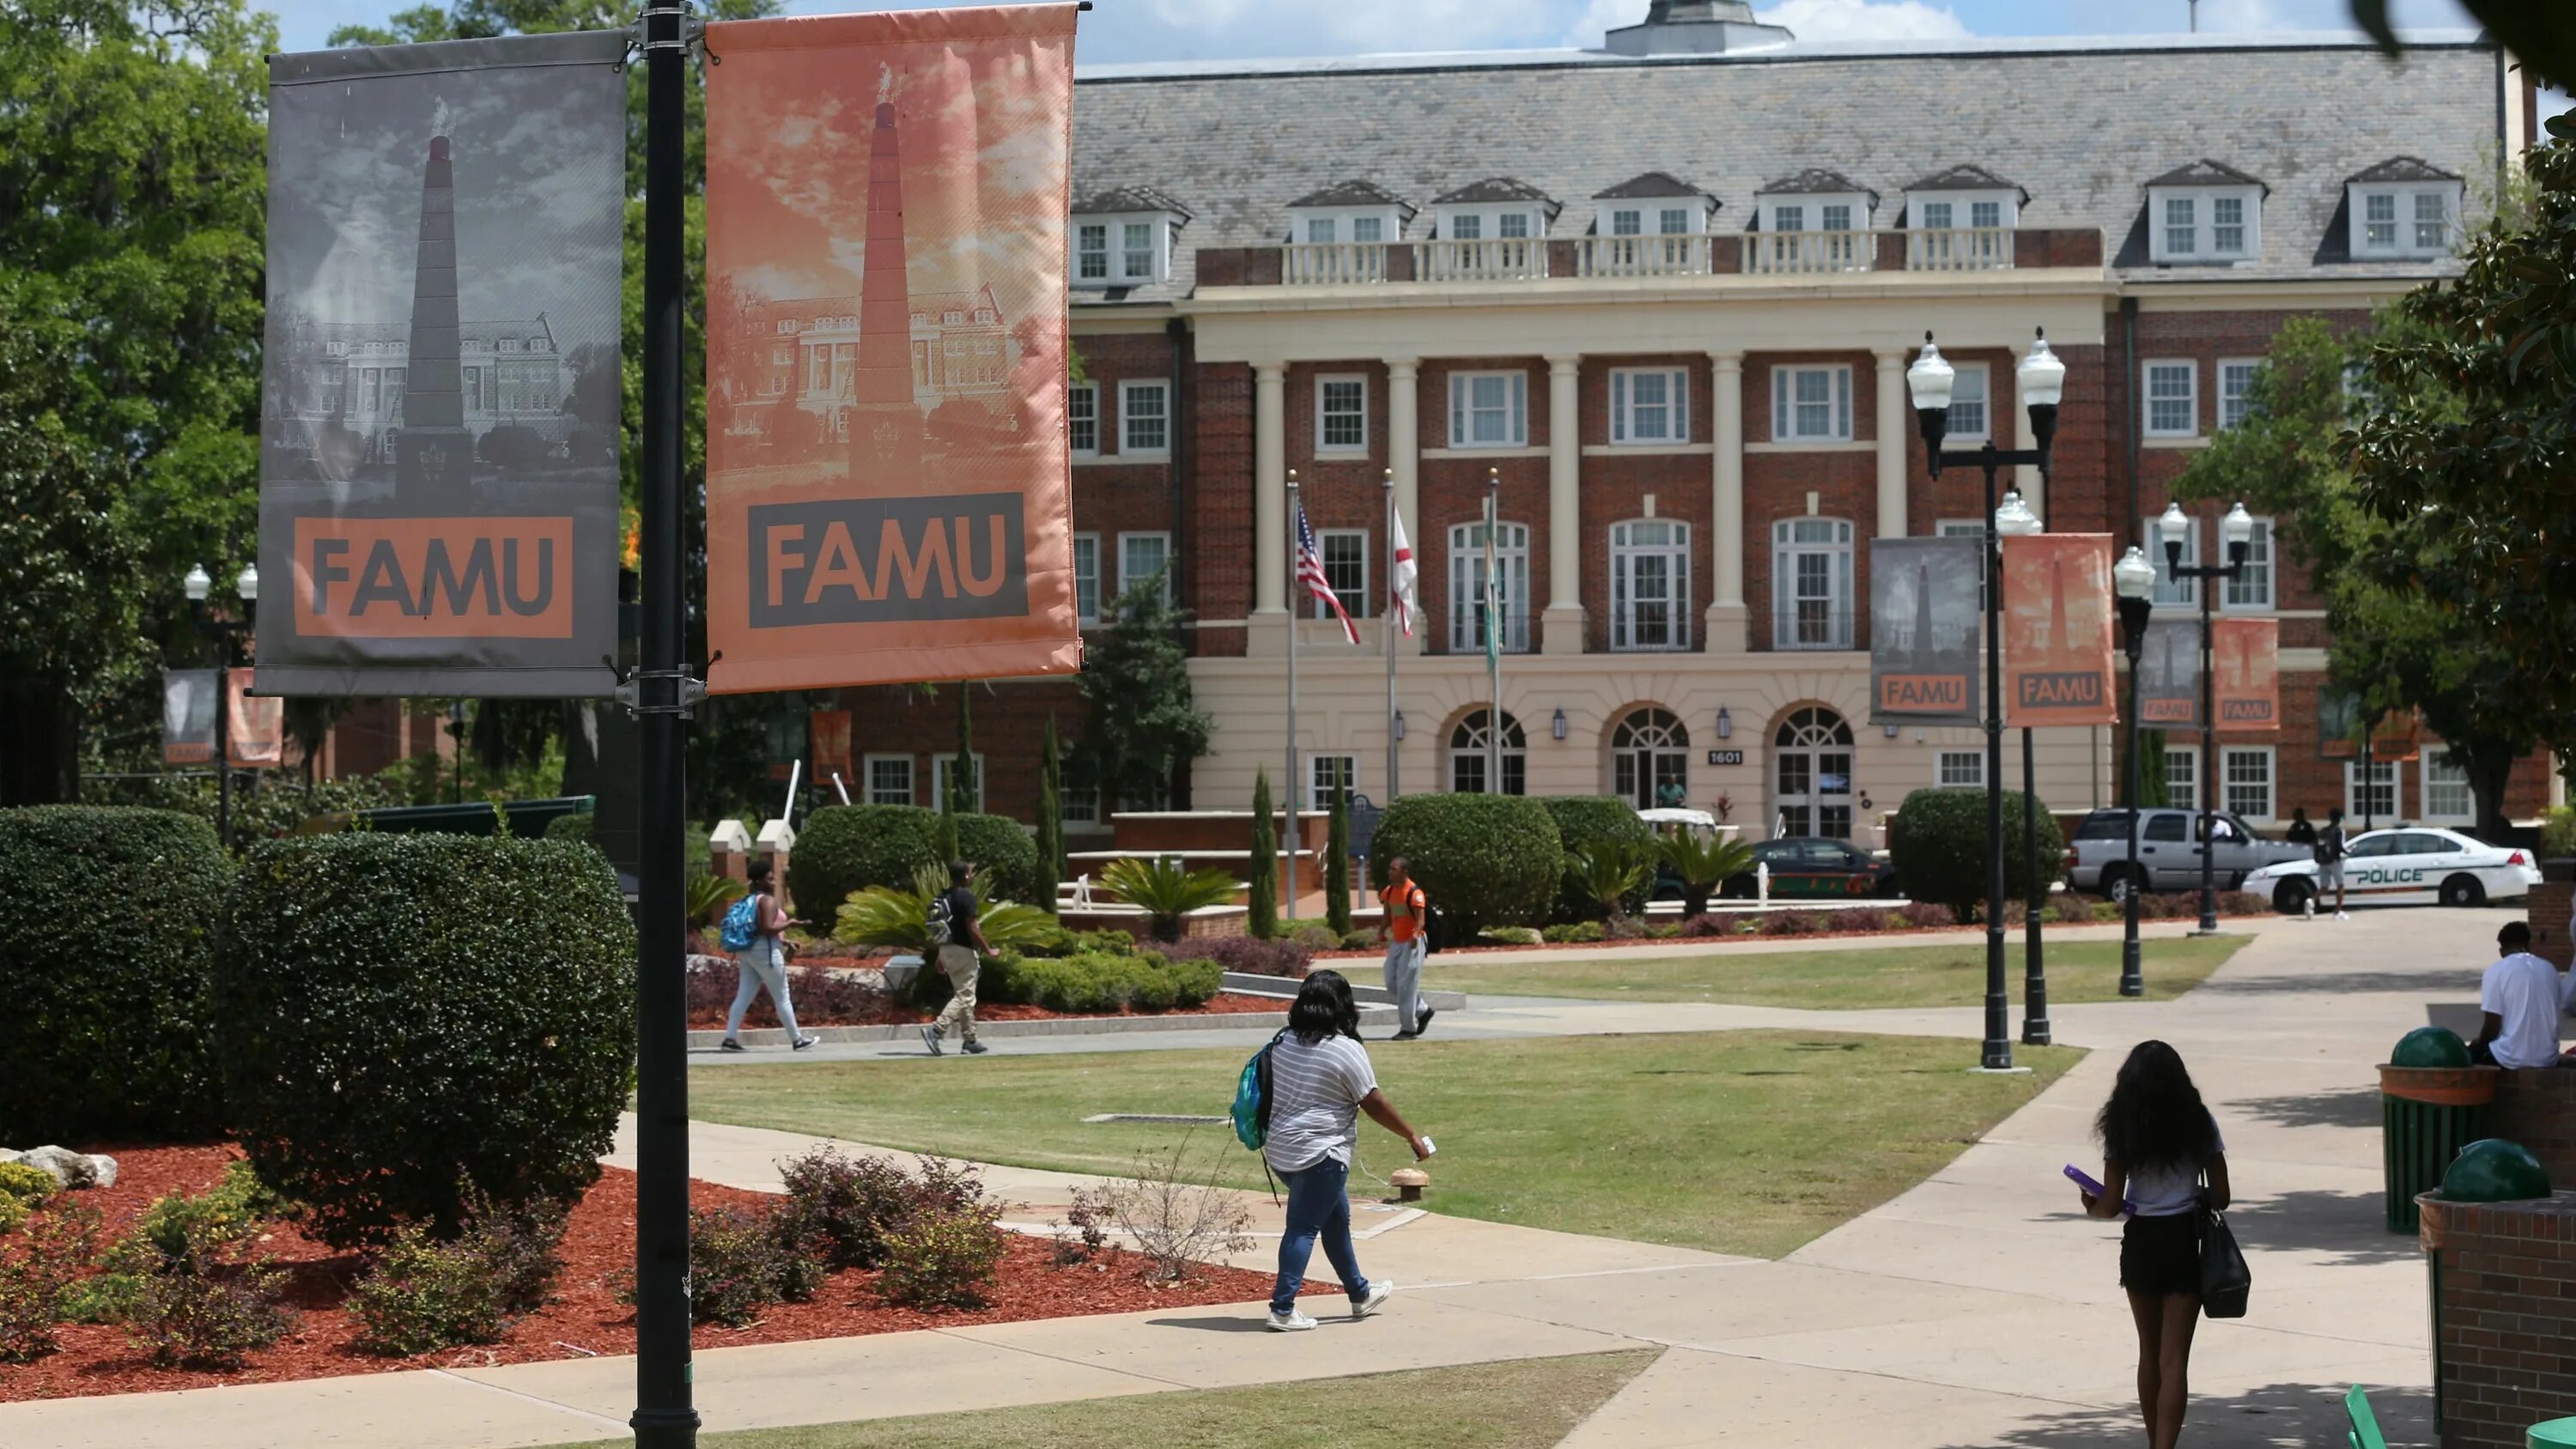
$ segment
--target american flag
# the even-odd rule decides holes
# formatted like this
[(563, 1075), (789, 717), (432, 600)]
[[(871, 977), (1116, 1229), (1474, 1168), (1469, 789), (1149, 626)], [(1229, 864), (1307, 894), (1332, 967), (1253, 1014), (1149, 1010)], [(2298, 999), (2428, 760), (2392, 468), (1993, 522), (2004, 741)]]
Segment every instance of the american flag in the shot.
[(1360, 642), (1359, 632), (1338, 599), (1325, 571), (1316, 540), (1301, 501), (1297, 511), (1296, 573), (1298, 577), (1316, 599), (1329, 606), (1342, 623), (1349, 643), (1356, 645)]

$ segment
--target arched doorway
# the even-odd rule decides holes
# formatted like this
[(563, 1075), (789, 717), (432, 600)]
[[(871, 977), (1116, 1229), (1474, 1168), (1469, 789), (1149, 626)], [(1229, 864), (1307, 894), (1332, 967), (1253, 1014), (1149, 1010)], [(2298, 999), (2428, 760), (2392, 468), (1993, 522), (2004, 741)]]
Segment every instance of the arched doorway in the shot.
[(1776, 834), (1782, 837), (1818, 836), (1849, 840), (1853, 827), (1852, 777), (1854, 737), (1849, 725), (1838, 713), (1818, 705), (1794, 709), (1780, 723), (1774, 736), (1773, 767)]
[(1635, 710), (1619, 722), (1611, 735), (1614, 793), (1640, 810), (1661, 806), (1687, 803), (1689, 748), (1688, 730), (1675, 715), (1657, 706)]
[[(1493, 743), (1488, 710), (1479, 708), (1464, 716), (1452, 730), (1449, 742), (1449, 789), (1456, 793), (1488, 793), (1489, 746)], [(1501, 792), (1506, 795), (1526, 794), (1526, 739), (1522, 726), (1508, 711), (1501, 714)]]

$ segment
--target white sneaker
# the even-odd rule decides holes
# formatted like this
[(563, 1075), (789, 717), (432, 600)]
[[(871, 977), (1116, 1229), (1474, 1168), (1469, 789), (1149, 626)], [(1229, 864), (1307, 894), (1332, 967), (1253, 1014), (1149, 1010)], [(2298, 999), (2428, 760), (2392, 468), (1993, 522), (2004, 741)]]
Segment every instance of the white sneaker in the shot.
[(2340, 921), (2345, 921), (2349, 919), (2348, 915), (2345, 911), (2339, 910), (2335, 914), (2334, 919)]
[(1356, 1320), (1371, 1316), (1385, 1307), (1396, 1287), (1391, 1281), (1381, 1280), (1372, 1283), (1366, 1297), (1351, 1304), (1351, 1317)]
[(2302, 915), (2303, 919), (2312, 921), (2315, 916), (2315, 900), (2311, 897), (2302, 900)]
[(1274, 1332), (1291, 1332), (1311, 1330), (1318, 1326), (1317, 1320), (1298, 1310), (1292, 1309), (1286, 1316), (1273, 1312), (1267, 1317), (1267, 1327)]

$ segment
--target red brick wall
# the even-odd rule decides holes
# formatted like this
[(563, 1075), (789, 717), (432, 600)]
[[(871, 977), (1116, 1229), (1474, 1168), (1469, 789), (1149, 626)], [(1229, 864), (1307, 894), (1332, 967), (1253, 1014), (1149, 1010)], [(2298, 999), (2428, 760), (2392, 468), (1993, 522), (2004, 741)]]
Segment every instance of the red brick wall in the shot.
[[(1866, 603), (1870, 586), (1867, 540), (1876, 533), (1877, 493), (1875, 451), (1833, 446), (1815, 451), (1749, 452), (1744, 459), (1745, 590), (1753, 649), (1767, 650), (1773, 641), (1773, 527), (1782, 520), (1809, 515), (1808, 492), (1817, 493), (1814, 516), (1844, 520), (1853, 525), (1855, 619), (1852, 634), (1856, 648), (1867, 648)], [(1813, 354), (1754, 354), (1746, 358), (1742, 373), (1744, 433), (1747, 446), (1773, 442), (1773, 368), (1802, 364), (1846, 366), (1852, 374), (1852, 443), (1875, 443), (1876, 363), (1871, 353)]]
[[(1387, 549), (1384, 526), (1388, 445), (1388, 371), (1381, 362), (1322, 365), (1300, 364), (1288, 369), (1284, 410), (1287, 466), (1297, 474), (1303, 505), (1315, 530), (1359, 529), (1368, 532), (1367, 594), (1353, 618), (1374, 617), (1384, 596)], [(1324, 453), (1318, 449), (1319, 379), (1325, 375), (1361, 377), (1366, 383), (1367, 451)], [(1314, 601), (1291, 583), (1290, 604), (1303, 617), (1313, 617)]]
[(853, 801), (863, 800), (867, 755), (903, 754), (914, 759), (915, 804), (937, 808), (935, 758), (955, 753), (957, 738), (957, 689), (971, 689), (971, 725), (974, 750), (983, 757), (985, 774), (984, 812), (1036, 823), (1045, 722), (1052, 713), (1061, 745), (1069, 750), (1080, 738), (1087, 712), (1074, 681), (1065, 680), (941, 686), (935, 698), (899, 686), (837, 691), (835, 707), (851, 711), (851, 763), (860, 778), (852, 784)]
[[(1500, 458), (1423, 458), (1419, 465), (1420, 519), (1414, 545), (1421, 562), (1419, 593), (1428, 625), (1427, 646), (1431, 652), (1446, 652), (1449, 639), (1449, 528), (1482, 517), (1489, 470), (1500, 471), (1500, 519), (1529, 528), (1530, 646), (1538, 647), (1541, 613), (1551, 594), (1547, 533), (1549, 510), (1549, 461), (1543, 456)], [(1520, 371), (1528, 380), (1528, 447), (1548, 447), (1550, 432), (1550, 373), (1543, 357), (1449, 359), (1423, 365), (1417, 389), (1426, 451), (1447, 447), (1449, 378), (1453, 372)]]
[(2454, 1204), (2422, 1199), (2421, 1237), (2434, 1273), (2436, 1386), (2441, 1449), (2521, 1449), (2531, 1425), (2576, 1414), (2576, 1287), (2576, 1193), (2562, 1192), (2550, 1199), (2492, 1204)]
[[(1654, 516), (1689, 526), (1689, 588), (1681, 617), (1692, 648), (1703, 646), (1702, 616), (1712, 598), (1714, 506), (1712, 460), (1705, 454), (1614, 454), (1582, 458), (1581, 519), (1582, 603), (1586, 612), (1586, 649), (1597, 653), (1610, 650), (1612, 642), (1612, 589), (1609, 531), (1616, 524), (1644, 518), (1646, 497), (1654, 497)], [(1712, 367), (1705, 354), (1585, 359), (1579, 382), (1580, 440), (1586, 448), (1610, 445), (1612, 433), (1611, 373), (1615, 368), (1678, 369), (1687, 373), (1688, 443), (1705, 446), (1713, 440)]]
[[(1182, 424), (1193, 429), (1195, 441), (1190, 457), (1189, 548), (1196, 564), (1185, 573), (1190, 595), (1185, 601), (1204, 621), (1242, 621), (1252, 608), (1253, 498), (1254, 487), (1253, 380), (1251, 368), (1237, 364), (1201, 364), (1195, 367), (1191, 391), (1194, 415)], [(1197, 637), (1197, 653), (1242, 656), (1246, 647), (1246, 631), (1235, 627), (1201, 630)]]

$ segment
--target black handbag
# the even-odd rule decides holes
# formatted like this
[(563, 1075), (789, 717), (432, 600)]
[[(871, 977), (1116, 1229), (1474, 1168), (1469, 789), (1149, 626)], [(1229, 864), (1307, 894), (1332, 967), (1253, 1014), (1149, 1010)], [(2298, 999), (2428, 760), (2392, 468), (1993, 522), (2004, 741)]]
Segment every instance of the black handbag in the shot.
[(2206, 1198), (2200, 1212), (2200, 1259), (2201, 1303), (2205, 1316), (2211, 1319), (2234, 1319), (2246, 1316), (2251, 1284), (2250, 1269), (2221, 1212), (2206, 1205)]

